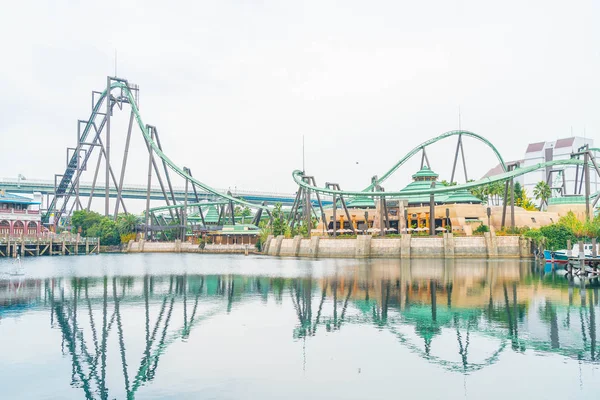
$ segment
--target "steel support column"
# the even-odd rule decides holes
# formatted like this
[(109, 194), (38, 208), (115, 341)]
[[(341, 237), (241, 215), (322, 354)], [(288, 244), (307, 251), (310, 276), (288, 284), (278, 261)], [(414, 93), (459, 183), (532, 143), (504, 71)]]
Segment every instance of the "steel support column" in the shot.
[[(151, 224), (150, 207), (150, 202), (151, 184), (152, 178), (153, 156), (153, 151), (151, 146), (148, 146), (149, 157), (148, 166), (147, 192), (146, 199), (146, 211), (145, 215), (146, 219), (145, 234), (145, 240), (149, 239), (148, 238), (148, 229)], [(151, 129), (151, 137), (153, 138), (154, 133)]]
[(450, 183), (454, 182), (454, 179), (456, 167), (458, 160), (459, 151), (461, 147), (461, 142), (462, 134), (459, 134), (456, 148), (453, 166), (452, 170)]
[[(170, 194), (171, 194), (172, 201), (174, 205), (177, 204), (169, 174), (167, 165), (164, 159), (161, 158), (161, 159), (165, 173), (166, 178)], [(162, 148), (158, 132), (156, 128), (157, 127), (154, 127), (156, 143), (160, 151), (163, 152), (163, 148)], [(179, 218), (178, 212), (175, 208), (175, 212), (178, 218)]]
[(133, 109), (130, 114), (130, 117), (125, 147), (121, 171), (120, 178), (117, 190), (117, 199), (115, 207), (114, 217), (116, 221), (119, 209), (119, 204), (122, 198), (122, 191), (125, 173), (127, 162), (129, 148), (134, 116)]
[(87, 206), (87, 211), (89, 211), (91, 206), (91, 204), (93, 197), (99, 171), (102, 158), (102, 153), (103, 152), (99, 151), (98, 159), (96, 167), (94, 174), (94, 176), (90, 193)]
[(110, 117), (112, 112), (111, 107), (111, 78), (107, 76), (106, 103), (106, 143), (105, 160), (106, 164), (105, 179), (105, 216), (108, 217), (109, 215), (110, 183), (110, 122)]
[(583, 166), (585, 178), (585, 188), (586, 208), (586, 219), (587, 221), (590, 217), (590, 183), (589, 162), (589, 150), (585, 152), (584, 157), (584, 164)]
[[(430, 202), (429, 207), (430, 211), (429, 220), (429, 232), (430, 236), (434, 236), (435, 234), (435, 204), (434, 193), (430, 194)], [(435, 189), (435, 181), (431, 183), (431, 189)]]
[(182, 241), (185, 241), (187, 232), (187, 215), (188, 193), (188, 179), (185, 179), (185, 191), (184, 202), (184, 206), (182, 210), (182, 226), (183, 224), (182, 233)]

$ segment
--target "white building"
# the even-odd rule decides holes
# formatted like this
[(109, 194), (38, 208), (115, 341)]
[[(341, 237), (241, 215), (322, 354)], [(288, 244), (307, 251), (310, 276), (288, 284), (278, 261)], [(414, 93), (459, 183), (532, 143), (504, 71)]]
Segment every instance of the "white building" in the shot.
[[(572, 137), (552, 141), (540, 142), (528, 144), (522, 166), (526, 167), (545, 162), (556, 160), (570, 159), (572, 153), (578, 152), (580, 148), (586, 145), (593, 148), (593, 139), (580, 137)], [(523, 181), (523, 185), (529, 197), (533, 198), (533, 190), (536, 184), (541, 181), (546, 182), (551, 171), (562, 170), (564, 175), (564, 179), (566, 186), (566, 195), (583, 194), (585, 191), (585, 186), (575, 183), (577, 176), (581, 183), (582, 167), (570, 166), (558, 166), (556, 167), (548, 167), (524, 175)], [(598, 177), (592, 168), (590, 171), (590, 187), (591, 193), (598, 191)], [(563, 182), (563, 178), (559, 173), (555, 172), (551, 176), (550, 187), (556, 187), (561, 186)]]

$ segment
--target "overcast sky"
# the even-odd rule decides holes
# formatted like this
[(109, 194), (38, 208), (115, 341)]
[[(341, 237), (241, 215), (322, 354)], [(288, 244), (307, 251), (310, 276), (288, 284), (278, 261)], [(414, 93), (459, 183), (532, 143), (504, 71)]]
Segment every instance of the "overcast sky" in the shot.
[[(103, 90), (107, 75), (115, 74), (115, 50), (118, 75), (140, 85), (140, 108), (145, 123), (157, 125), (165, 151), (178, 165), (190, 167), (197, 178), (212, 186), (286, 192), (296, 191), (290, 173), (302, 167), (302, 134), (305, 138), (307, 172), (315, 176), (318, 184), (338, 181), (344, 189), (364, 189), (372, 175), (381, 175), (412, 147), (427, 139), (458, 128), (458, 108), (462, 115), (462, 127), (488, 137), (507, 159), (522, 159), (527, 143), (586, 133), (600, 143), (600, 1), (336, 1), (180, 1), (97, 1), (28, 1), (4, 2), (0, 19), (3, 58), (0, 67), (0, 177), (14, 177), (21, 173), (29, 179), (53, 179), (53, 174), (64, 172), (66, 147), (75, 145), (77, 119), (88, 119), (91, 107), (91, 90)], [(470, 177), (478, 178), (497, 163), (492, 152), (471, 139), (464, 140)], [(127, 182), (145, 184), (147, 161), (139, 131), (135, 131)], [(435, 145), (429, 153), (433, 168), (448, 180), (456, 140)], [(387, 191), (404, 187), (420, 163), (416, 158), (385, 185)], [(114, 157), (119, 159), (126, 132), (127, 115), (121, 112), (113, 129)]]

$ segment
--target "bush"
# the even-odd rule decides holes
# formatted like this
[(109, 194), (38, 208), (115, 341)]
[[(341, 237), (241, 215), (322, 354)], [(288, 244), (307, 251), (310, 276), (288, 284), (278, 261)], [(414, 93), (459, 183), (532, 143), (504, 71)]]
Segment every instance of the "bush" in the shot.
[(137, 236), (137, 234), (132, 232), (131, 233), (123, 234), (121, 234), (120, 239), (122, 244), (126, 244), (130, 242), (128, 241), (135, 240)]
[(531, 229), (524, 233), (524, 237), (531, 239), (537, 249), (542, 250), (545, 248), (547, 241), (546, 237), (543, 235), (540, 229)]
[(121, 238), (117, 229), (117, 224), (112, 220), (107, 218), (103, 218), (100, 222), (90, 227), (87, 231), (88, 236), (99, 237), (101, 245), (119, 245), (121, 242)]
[(277, 236), (282, 235), (286, 235), (287, 231), (289, 231), (289, 227), (285, 218), (282, 208), (281, 203), (277, 203), (274, 208), (272, 214), (273, 222), (272, 227), (273, 235)]
[(198, 242), (199, 242), (199, 248), (203, 250), (205, 247), (207, 243), (207, 240), (203, 239), (205, 238), (200, 238)]
[(488, 232), (489, 232), (489, 227), (486, 225), (482, 225), (484, 224), (480, 225), (473, 231), (473, 233), (478, 234), (482, 234)]
[(546, 244), (547, 249), (552, 251), (562, 249), (566, 249), (567, 245), (567, 241), (570, 240), (574, 243), (577, 239), (577, 238), (574, 232), (566, 226), (561, 224), (552, 224), (540, 228), (539, 230), (541, 235), (545, 238)]

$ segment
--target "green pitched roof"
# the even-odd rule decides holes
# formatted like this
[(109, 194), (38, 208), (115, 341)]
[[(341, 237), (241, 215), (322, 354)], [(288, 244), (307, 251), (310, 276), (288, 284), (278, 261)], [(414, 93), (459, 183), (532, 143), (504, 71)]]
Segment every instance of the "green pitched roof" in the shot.
[(426, 165), (424, 165), (418, 172), (413, 175), (412, 176), (413, 179), (418, 180), (419, 178), (423, 179), (424, 178), (433, 178), (438, 179), (439, 175), (433, 171)]
[[(414, 180), (401, 190), (400, 193), (404, 192), (408, 193), (415, 190), (426, 190), (431, 188), (432, 182), (436, 182), (436, 187), (445, 186), (443, 183), (437, 181), (439, 175), (433, 171), (427, 166), (423, 166), (419, 171), (412, 176)], [(482, 200), (472, 195), (467, 189), (459, 189), (458, 191), (434, 195), (434, 199), (436, 204), (481, 204)], [(372, 198), (365, 192), (365, 197), (357, 197), (347, 200), (347, 206), (353, 208), (374, 208), (375, 204)], [(408, 201), (409, 206), (430, 203), (430, 195), (417, 195), (406, 194), (397, 197)]]
[(550, 198), (548, 204), (551, 205), (575, 204), (584, 204), (586, 203), (585, 196), (566, 196), (564, 197), (554, 197)]
[(480, 204), (481, 200), (473, 195), (466, 189), (462, 189), (455, 192), (450, 193), (444, 201), (444, 203), (454, 204), (455, 203), (460, 203), (464, 204), (467, 203)]

